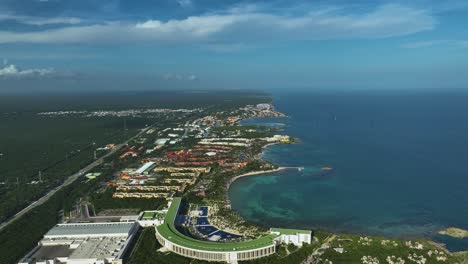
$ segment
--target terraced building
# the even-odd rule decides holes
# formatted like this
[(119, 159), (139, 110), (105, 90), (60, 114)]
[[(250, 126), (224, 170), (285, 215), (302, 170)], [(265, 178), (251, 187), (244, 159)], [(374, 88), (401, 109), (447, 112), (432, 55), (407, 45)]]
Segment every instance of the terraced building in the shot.
[(181, 202), (181, 198), (174, 198), (168, 210), (163, 224), (156, 227), (156, 237), (160, 244), (168, 250), (186, 257), (210, 261), (224, 261), (230, 263), (237, 263), (237, 261), (249, 260), (263, 257), (271, 255), (276, 252), (276, 246), (282, 242), (298, 242), (294, 244), (302, 245), (302, 243), (310, 243), (311, 239), (311, 230), (272, 229), (271, 234), (253, 240), (238, 242), (215, 242), (198, 240), (187, 236), (179, 232), (176, 228), (174, 223), (180, 207)]

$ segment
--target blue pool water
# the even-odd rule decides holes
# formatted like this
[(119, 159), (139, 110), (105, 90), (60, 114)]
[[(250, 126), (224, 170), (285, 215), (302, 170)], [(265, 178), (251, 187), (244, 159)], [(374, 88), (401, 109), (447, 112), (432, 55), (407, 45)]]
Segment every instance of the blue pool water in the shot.
[[(284, 133), (299, 138), (299, 143), (292, 145), (274, 145), (265, 151), (264, 158), (282, 166), (304, 166), (304, 171), (290, 170), (278, 173), (241, 178), (231, 185), (230, 196), (233, 208), (248, 220), (270, 226), (305, 228), (320, 228), (331, 231), (350, 232), (402, 237), (429, 237), (448, 244), (449, 249), (468, 249), (468, 239), (452, 239), (434, 235), (441, 228), (452, 226), (468, 229), (468, 93), (431, 91), (427, 92), (373, 92), (277, 94), (274, 101), (276, 108), (290, 116), (289, 118), (245, 120), (246, 124), (266, 124), (274, 126), (283, 123)], [(333, 167), (332, 171), (321, 170), (326, 166)]]

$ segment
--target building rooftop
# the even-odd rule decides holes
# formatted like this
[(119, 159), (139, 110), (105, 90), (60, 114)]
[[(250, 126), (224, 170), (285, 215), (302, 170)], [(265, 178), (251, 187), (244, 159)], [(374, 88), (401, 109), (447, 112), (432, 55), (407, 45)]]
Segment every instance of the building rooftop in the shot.
[(221, 243), (197, 240), (186, 236), (182, 234), (175, 228), (174, 221), (177, 215), (179, 207), (181, 203), (181, 198), (173, 198), (171, 205), (165, 218), (164, 224), (156, 227), (161, 236), (178, 245), (194, 249), (209, 251), (237, 251), (250, 250), (270, 246), (274, 244), (274, 239), (279, 236), (274, 234), (266, 235), (257, 239), (241, 242), (225, 243)]
[(148, 162), (146, 163), (138, 169), (137, 168), (136, 173), (139, 173), (140, 174), (152, 168), (155, 164), (155, 162)]
[(134, 230), (133, 227), (135, 223), (94, 223), (62, 224), (57, 225), (50, 230), (39, 243), (37, 247), (27, 254), (19, 263), (35, 263), (38, 261), (52, 261), (57, 258), (62, 258), (72, 260), (89, 261), (116, 259), (121, 259), (122, 255), (126, 251), (128, 243), (132, 239)]
[(96, 259), (115, 258), (123, 247), (127, 237), (107, 237), (105, 238), (91, 238), (81, 243), (80, 246), (75, 249), (69, 258), (72, 259)]
[(59, 245), (54, 245), (42, 246), (29, 258), (39, 260), (49, 259), (53, 259), (58, 258), (67, 257), (71, 255), (73, 251), (73, 249), (71, 249), (69, 245), (65, 244), (57, 244)]
[(165, 213), (164, 212), (146, 211), (143, 213), (142, 220), (145, 220), (162, 219), (160, 220), (164, 219), (165, 215)]
[(117, 235), (128, 235), (134, 223), (91, 223), (93, 224), (86, 223), (84, 224), (79, 223), (75, 224), (59, 224), (54, 227), (46, 233), (45, 238), (52, 237), (82, 236), (91, 235), (91, 236), (106, 235), (110, 236)]
[(79, 259), (79, 260), (98, 259), (102, 260), (107, 259), (115, 259), (119, 257), (119, 254), (125, 246), (127, 238), (126, 236), (121, 236), (119, 237), (101, 237), (97, 238), (75, 239), (63, 240), (65, 239), (43, 239), (38, 249), (25, 259), (28, 263), (32, 260), (39, 261), (52, 260), (56, 258)]
[(307, 234), (311, 235), (311, 230), (307, 230), (293, 229), (275, 228), (271, 228), (271, 232), (275, 232), (287, 235)]

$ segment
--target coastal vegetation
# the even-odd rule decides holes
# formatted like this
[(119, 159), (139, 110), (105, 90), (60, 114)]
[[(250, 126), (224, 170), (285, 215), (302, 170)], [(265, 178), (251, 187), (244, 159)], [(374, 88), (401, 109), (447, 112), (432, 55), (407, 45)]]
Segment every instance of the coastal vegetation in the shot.
[(459, 228), (454, 227), (450, 227), (450, 228), (445, 229), (438, 232), (439, 234), (444, 235), (445, 235), (457, 238), (467, 238), (468, 236), (468, 230), (466, 230)]
[[(184, 122), (173, 115), (152, 115), (136, 117), (131, 115), (124, 118), (113, 114), (116, 110), (156, 108), (192, 108), (203, 107), (215, 112), (226, 107), (237, 107), (252, 103), (268, 102), (272, 99), (262, 93), (253, 92), (219, 93), (215, 95), (167, 92), (120, 94), (96, 94), (80, 96), (78, 100), (73, 94), (48, 96), (1, 96), (0, 104), (0, 221), (7, 219), (63, 182), (67, 177), (76, 172), (94, 160), (94, 150), (110, 143), (120, 143), (134, 135), (141, 129), (157, 121), (158, 127)], [(155, 209), (161, 206), (161, 199), (151, 200), (143, 202), (130, 199), (110, 199), (106, 191), (102, 192), (103, 183), (109, 180), (117, 169), (136, 162), (132, 159), (120, 160), (114, 155), (103, 160), (106, 166), (98, 169), (102, 174), (94, 180), (88, 180), (81, 178), (53, 195), (48, 200), (17, 219), (0, 231), (0, 254), (2, 263), (14, 263), (28, 251), (32, 249), (44, 234), (62, 218), (57, 212), (63, 210), (65, 217), (76, 205), (77, 200), (88, 197), (95, 202), (97, 210), (128, 208)], [(63, 111), (79, 112), (85, 110), (108, 110), (111, 116), (87, 116), (62, 115)], [(97, 158), (106, 153), (102, 151), (96, 151)], [(39, 113), (57, 111), (46, 115)]]
[[(70, 210), (78, 199), (84, 195), (94, 191), (100, 186), (94, 181), (77, 180), (56, 193), (47, 201), (24, 215), (7, 226), (0, 232), (0, 254), (2, 263), (15, 263), (19, 258), (23, 257), (25, 253), (35, 247), (37, 243), (45, 233), (59, 221), (60, 216), (58, 212), (63, 209)], [(111, 171), (103, 170), (101, 177), (107, 177), (111, 175)]]
[[(280, 245), (277, 250), (277, 254), (267, 257), (255, 260), (240, 262), (246, 264), (279, 264), (286, 263), (291, 264), (310, 263), (322, 264), (345, 263), (420, 263), (431, 264), (440, 263), (459, 264), (468, 263), (468, 253), (459, 253), (453, 254), (448, 252), (440, 245), (424, 240), (407, 240), (370, 236), (363, 236), (348, 234), (333, 234), (319, 231), (315, 233), (312, 245), (305, 245), (299, 248), (289, 245)], [(154, 238), (154, 228), (145, 228), (136, 245), (129, 260), (129, 264), (146, 263), (212, 263), (187, 258), (168, 252), (164, 253), (156, 251), (161, 247), (158, 242)]]
[[(278, 247), (278, 253), (272, 256), (243, 263), (361, 263), (369, 264), (378, 263), (419, 263), (423, 264), (430, 263), (463, 263), (467, 257), (463, 254), (454, 254), (449, 252), (442, 246), (424, 239), (414, 240), (408, 240), (369, 236), (363, 236), (348, 234), (331, 234), (319, 231), (315, 233), (313, 245), (306, 245), (297, 249), (290, 245), (286, 245)], [(211, 181), (204, 198), (192, 199), (191, 202), (210, 205), (211, 209), (210, 222), (219, 228), (243, 234), (247, 236), (254, 236), (266, 231), (266, 228), (250, 223), (241, 217), (237, 213), (230, 209), (227, 193), (230, 183), (240, 175), (248, 175), (255, 172), (278, 168), (276, 166), (265, 161), (260, 158), (252, 158), (245, 168), (234, 170), (216, 170), (208, 177)], [(250, 147), (248, 154), (252, 157), (258, 157), (264, 145), (260, 144)], [(237, 130), (232, 128), (237, 126), (216, 127), (216, 133), (223, 134)], [(264, 137), (271, 136), (271, 133), (262, 132), (259, 136)], [(290, 139), (288, 143), (294, 143), (297, 139)], [(239, 131), (247, 131), (247, 129), (239, 129)], [(329, 166), (322, 168), (328, 170)], [(456, 234), (460, 234), (459, 229)]]
[[(440, 245), (424, 240), (407, 240), (370, 236), (363, 236), (348, 234), (334, 234), (323, 232), (316, 232), (313, 243), (309, 245), (305, 245), (299, 248), (292, 245), (280, 245), (277, 250), (277, 254), (264, 258), (248, 261), (239, 262), (246, 264), (273, 264), (288, 263), (292, 264), (309, 263), (324, 263), (328, 264), (337, 263), (389, 263), (424, 263), (428, 264), (437, 263), (448, 263), (457, 264), (468, 263), (468, 257), (467, 253), (460, 253), (452, 254), (448, 252)], [(211, 263), (197, 260), (193, 260), (179, 256), (173, 253), (166, 253), (156, 252), (161, 247), (154, 238), (154, 229), (149, 228), (145, 230), (146, 236), (142, 236), (137, 246), (133, 251), (140, 253), (137, 255), (132, 255), (131, 263)]]
[(230, 208), (227, 191), (232, 180), (237, 176), (255, 171), (263, 171), (274, 168), (275, 166), (260, 159), (255, 159), (250, 162), (244, 167), (240, 169), (229, 171), (223, 171), (215, 170), (210, 176), (211, 183), (207, 186), (206, 196), (203, 200), (203, 203), (208, 204), (212, 207), (211, 220), (214, 225), (222, 229), (234, 230), (235, 233), (241, 233), (245, 235), (254, 237), (265, 232), (268, 228), (248, 222), (237, 213)]
[(443, 263), (458, 263), (458, 258), (453, 255), (442, 246), (433, 242), (421, 239), (415, 240), (407, 240), (374, 236), (368, 236), (349, 234), (329, 234), (322, 240), (322, 245), (317, 255), (320, 260), (317, 263), (405, 263), (418, 263), (422, 264)]
[[(46, 118), (27, 113), (20, 116), (14, 116), (0, 117), (0, 150), (3, 154), (0, 158), (0, 222), (11, 216), (43, 195), (49, 190), (62, 183), (66, 176), (73, 174), (93, 161), (94, 155), (94, 145), (99, 146), (114, 142), (120, 142), (124, 140), (123, 122), (118, 117), (106, 120), (100, 120), (95, 118), (80, 120), (73, 118)], [(128, 126), (127, 137), (132, 135), (137, 131), (132, 128), (134, 123), (129, 121)], [(102, 155), (106, 152), (97, 152), (96, 155)]]
[[(97, 213), (110, 209), (117, 210), (121, 209), (150, 210), (161, 208), (167, 204), (166, 199), (160, 198), (145, 199), (131, 198), (116, 199), (112, 197), (116, 187), (105, 184), (114, 179), (116, 172), (128, 167), (140, 167), (142, 159), (151, 157), (161, 158), (166, 152), (185, 151), (194, 147), (200, 141), (192, 137), (188, 137), (176, 145), (167, 146), (164, 150), (157, 149), (149, 154), (142, 153), (140, 157), (121, 158), (118, 154), (105, 158), (103, 165), (97, 168), (101, 174), (97, 179), (88, 180), (81, 178), (55, 194), (48, 201), (34, 209), (8, 226), (0, 232), (0, 256), (7, 256), (4, 263), (14, 263), (36, 244), (39, 239), (54, 225), (59, 221), (60, 215), (56, 212), (63, 210), (65, 215), (70, 215), (79, 200), (84, 199), (92, 204)], [(145, 117), (130, 117), (125, 120), (126, 130), (122, 125), (122, 118), (76, 118), (51, 117), (45, 121), (52, 124), (49, 130), (68, 122), (71, 127), (75, 123), (84, 125), (74, 130), (76, 139), (70, 140), (71, 144), (63, 146), (71, 149), (82, 148), (51, 166), (46, 163), (38, 163), (27, 167), (31, 172), (31, 177), (22, 178), (21, 183), (29, 182), (35, 178), (34, 172), (38, 166), (48, 166), (44, 173), (44, 181), (36, 184), (14, 184), (13, 175), (20, 174), (27, 170), (9, 172), (3, 175), (6, 184), (0, 185), (1, 190), (10, 190), (0, 195), (5, 205), (0, 202), (0, 217), (6, 218), (61, 182), (67, 176), (79, 170), (93, 160), (93, 150), (87, 142), (96, 139), (96, 145), (122, 142), (142, 128), (157, 121), (153, 128), (157, 130), (167, 127), (175, 127), (208, 114), (215, 116), (223, 121), (231, 117), (228, 108), (251, 101), (238, 98), (224, 106), (217, 102), (207, 106), (207, 112), (202, 115), (197, 112), (181, 116), (174, 115)], [(245, 138), (252, 142), (248, 147), (230, 146), (229, 158), (235, 163), (243, 165), (234, 167), (222, 166), (218, 162), (210, 165), (211, 171), (203, 174), (190, 186), (180, 193), (188, 204), (208, 205), (210, 209), (210, 223), (217, 228), (249, 238), (257, 237), (267, 232), (268, 227), (250, 223), (230, 208), (228, 190), (231, 183), (239, 177), (277, 170), (278, 166), (262, 159), (260, 155), (264, 147), (271, 143), (259, 139), (271, 137), (279, 131), (274, 128), (255, 126), (241, 126), (235, 121), (212, 128), (215, 136)], [(389, 238), (315, 232), (313, 244), (298, 248), (291, 245), (279, 245), (276, 255), (244, 263), (401, 263), (463, 263), (467, 258), (466, 254), (451, 254), (442, 247), (429, 241), (423, 240), (409, 241)], [(129, 259), (129, 263), (206, 263), (202, 261), (188, 259), (172, 253), (157, 251), (161, 247), (154, 237), (154, 228), (144, 228)], [(138, 148), (151, 149), (158, 136), (155, 134), (135, 139), (129, 143)], [(64, 139), (59, 137), (49, 141), (45, 139), (48, 132), (44, 130), (37, 139), (44, 141), (36, 144), (57, 144)], [(466, 236), (465, 230), (451, 228), (444, 231), (444, 234), (459, 237)], [(63, 148), (55, 148), (56, 155), (44, 155), (51, 160), (71, 150)], [(157, 177), (179, 179), (166, 172), (160, 172)], [(97, 139), (90, 136), (108, 130)], [(32, 147), (32, 155), (40, 155), (40, 151)], [(294, 143), (296, 139), (290, 138), (281, 143)], [(257, 102), (268, 101), (268, 98), (260, 97)], [(167, 165), (173, 166), (176, 162), (170, 161)], [(66, 133), (59, 129), (57, 133)], [(213, 100), (221, 99), (217, 96)]]
[[(333, 234), (317, 231), (312, 244), (298, 248), (292, 245), (280, 245), (277, 249), (277, 253), (271, 256), (241, 263), (328, 263), (363, 263), (367, 264), (380, 263), (419, 263), (423, 264), (430, 263), (464, 263), (467, 255), (461, 254), (453, 254), (449, 252), (442, 246), (423, 239), (411, 241), (407, 240), (370, 236), (363, 236), (348, 234)], [(279, 167), (262, 160), (259, 156), (266, 144), (253, 144), (250, 148), (246, 149), (239, 148), (235, 154), (249, 157), (249, 161), (244, 167), (236, 169), (224, 169), (214, 164), (211, 173), (202, 176), (201, 181), (209, 182), (203, 196), (198, 196), (195, 191), (198, 188), (191, 188), (185, 193), (184, 197), (187, 203), (205, 205), (210, 206), (210, 223), (220, 229), (233, 233), (242, 234), (246, 237), (255, 237), (266, 232), (267, 228), (247, 221), (230, 208), (227, 192), (232, 181), (243, 175), (249, 175), (264, 171), (274, 170)], [(136, 247), (132, 256), (132, 263), (204, 263), (203, 261), (191, 260), (168, 252), (164, 253), (156, 251), (161, 247), (154, 238), (154, 229), (147, 229)], [(241, 126), (237, 125), (218, 126), (213, 130), (219, 135), (228, 137), (234, 134), (247, 138), (258, 138), (269, 137), (277, 131), (257, 126)], [(291, 138), (287, 143), (294, 143), (297, 139)], [(142, 242), (146, 239), (152, 242)], [(456, 234), (460, 234), (458, 229)]]

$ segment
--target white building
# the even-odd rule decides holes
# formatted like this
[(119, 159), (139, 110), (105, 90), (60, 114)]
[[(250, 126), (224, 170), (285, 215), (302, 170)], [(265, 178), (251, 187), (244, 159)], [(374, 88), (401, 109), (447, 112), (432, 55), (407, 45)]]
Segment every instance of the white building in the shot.
[(146, 163), (138, 169), (135, 172), (139, 174), (141, 174), (150, 169), (155, 163), (156, 162), (148, 162)]
[(143, 212), (139, 215), (138, 224), (143, 227), (158, 226), (164, 223), (164, 219), (167, 212), (167, 210), (157, 210), (155, 211), (145, 211)]
[(157, 139), (155, 142), (156, 145), (164, 145), (171, 139), (167, 138), (159, 138), (161, 139)]
[(270, 231), (271, 233), (280, 236), (276, 239), (281, 243), (291, 244), (290, 243), (300, 247), (304, 244), (302, 243), (306, 243), (310, 244), (311, 242), (312, 236), (312, 232), (309, 230), (286, 229), (276, 228), (272, 228)]
[(232, 263), (260, 258), (275, 254), (277, 245), (281, 243), (292, 243), (298, 246), (302, 246), (302, 243), (311, 243), (311, 231), (307, 230), (275, 229), (271, 229), (269, 234), (256, 239), (238, 242), (228, 242), (218, 243), (220, 242), (198, 240), (184, 235), (177, 230), (174, 223), (176, 217), (178, 213), (181, 202), (181, 198), (175, 197), (168, 209), (163, 223), (155, 228), (156, 236), (159, 243), (163, 246), (164, 250), (168, 250), (180, 255), (191, 258), (209, 261), (214, 261)]
[(128, 248), (128, 244), (132, 239), (139, 226), (134, 223), (93, 223), (61, 224), (57, 225), (50, 230), (32, 251), (27, 254), (18, 264), (52, 264), (56, 263), (75, 264), (122, 264), (122, 259)]

